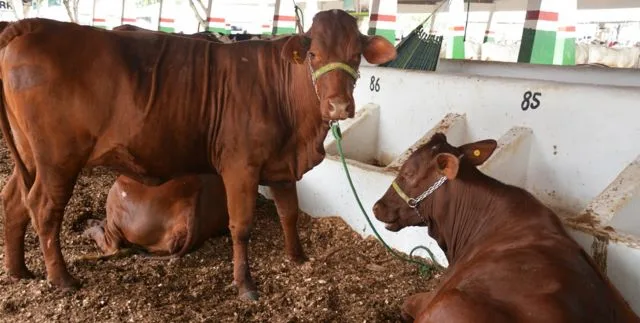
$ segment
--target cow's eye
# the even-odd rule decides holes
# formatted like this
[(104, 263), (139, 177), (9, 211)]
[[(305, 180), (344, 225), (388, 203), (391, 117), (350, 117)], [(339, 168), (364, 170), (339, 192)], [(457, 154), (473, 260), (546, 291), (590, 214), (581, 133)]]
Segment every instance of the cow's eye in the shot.
[(316, 55), (315, 53), (310, 51), (311, 52), (308, 52), (309, 57), (312, 59), (313, 59), (317, 56)]

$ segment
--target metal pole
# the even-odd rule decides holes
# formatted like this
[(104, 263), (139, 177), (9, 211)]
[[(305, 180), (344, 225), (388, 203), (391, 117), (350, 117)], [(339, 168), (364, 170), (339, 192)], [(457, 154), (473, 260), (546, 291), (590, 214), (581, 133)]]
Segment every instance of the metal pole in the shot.
[(91, 20), (91, 26), (94, 26), (95, 24), (95, 16), (96, 4), (98, 0), (93, 0), (93, 4)]
[(123, 18), (124, 19), (125, 8), (125, 4), (126, 0), (122, 0), (122, 4), (121, 17), (120, 19), (121, 21), (120, 25), (124, 24)]
[(161, 22), (162, 16), (163, 2), (165, 1), (161, 0), (159, 2), (159, 11), (158, 20), (157, 29), (158, 31), (161, 30)]

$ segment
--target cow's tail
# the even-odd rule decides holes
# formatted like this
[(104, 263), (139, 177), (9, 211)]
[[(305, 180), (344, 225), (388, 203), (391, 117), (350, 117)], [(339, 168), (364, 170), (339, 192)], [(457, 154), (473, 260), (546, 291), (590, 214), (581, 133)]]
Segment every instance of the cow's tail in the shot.
[(20, 156), (12, 133), (10, 124), (8, 119), (7, 104), (4, 92), (4, 85), (2, 79), (0, 79), (0, 126), (2, 134), (5, 139), (8, 149), (14, 158), (14, 162), (27, 190), (31, 188), (33, 184), (33, 180), (30, 173), (28, 171), (24, 162)]
[[(8, 118), (7, 105), (2, 77), (0, 75), (0, 126), (2, 134), (5, 139), (8, 148), (13, 157), (18, 170), (24, 182), (25, 188), (29, 189), (33, 184), (33, 180), (19, 154), (11, 131), (11, 127)], [(2, 51), (11, 41), (23, 35), (41, 30), (46, 27), (42, 24), (37, 23), (37, 18), (23, 20), (9, 24), (0, 34), (0, 58), (4, 59), (4, 54)], [(0, 74), (2, 74), (1, 69)]]
[(28, 18), (9, 24), (0, 34), (0, 50), (5, 48), (10, 42), (19, 37), (23, 35), (43, 30), (51, 27), (58, 23), (50, 22), (46, 24), (40, 22), (38, 18)]
[(193, 204), (194, 208), (190, 208), (189, 207), (190, 211), (187, 217), (187, 221), (186, 226), (187, 230), (187, 234), (183, 244), (180, 250), (176, 253), (176, 257), (182, 257), (190, 250), (194, 243), (194, 233), (196, 229), (196, 215), (198, 211), (199, 205), (199, 198), (200, 194), (196, 194), (192, 199)]

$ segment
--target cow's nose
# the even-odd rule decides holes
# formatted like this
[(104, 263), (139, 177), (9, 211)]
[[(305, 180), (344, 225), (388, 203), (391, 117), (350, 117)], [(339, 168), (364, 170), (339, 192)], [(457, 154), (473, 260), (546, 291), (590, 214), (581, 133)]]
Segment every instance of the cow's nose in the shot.
[(337, 100), (330, 100), (329, 103), (330, 107), (329, 108), (329, 115), (331, 119), (336, 120), (340, 120), (345, 119), (349, 117), (348, 106), (349, 108), (349, 103), (345, 101)]
[(378, 202), (374, 204), (373, 208), (373, 212), (375, 217), (378, 218), (380, 214), (382, 214), (384, 208), (380, 202)]

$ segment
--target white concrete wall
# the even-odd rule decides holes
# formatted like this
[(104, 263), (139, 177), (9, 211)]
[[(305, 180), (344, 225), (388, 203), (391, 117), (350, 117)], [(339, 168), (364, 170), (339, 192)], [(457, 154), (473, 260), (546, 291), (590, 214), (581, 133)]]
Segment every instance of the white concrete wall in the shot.
[[(637, 103), (640, 98), (640, 91), (636, 88), (607, 87), (584, 84), (576, 84), (520, 79), (512, 79), (429, 73), (370, 67), (364, 67), (355, 94), (357, 102), (361, 105), (371, 102), (381, 105), (379, 144), (381, 155), (397, 156), (447, 113), (465, 113), (469, 121), (468, 140), (499, 136), (515, 125), (534, 128), (534, 138), (530, 174), (536, 177), (527, 183), (527, 189), (535, 191), (546, 201), (567, 211), (578, 212), (618, 175), (620, 171), (635, 158), (640, 150), (640, 142), (628, 140), (640, 136), (640, 125), (636, 119), (628, 117), (630, 113), (637, 113)], [(540, 92), (540, 107), (535, 110), (522, 111), (521, 106), (526, 91)], [(372, 75), (380, 79), (380, 92), (370, 92), (369, 85)], [(561, 199), (555, 197), (553, 192), (566, 191)], [(592, 167), (604, 163), (609, 166), (604, 169)], [(628, 145), (610, 144), (629, 141)]]
[[(603, 254), (605, 258), (607, 276), (620, 292), (636, 313), (640, 314), (640, 274), (637, 269), (640, 268), (640, 248), (631, 248), (626, 244), (618, 242), (609, 242)], [(580, 231), (569, 229), (570, 234), (591, 256), (593, 252), (592, 249), (595, 240), (593, 236)]]
[(638, 155), (635, 161), (628, 165), (597, 197), (592, 200), (582, 213), (589, 214), (593, 216), (603, 226), (609, 226), (613, 230), (634, 235), (640, 237), (640, 155)]

